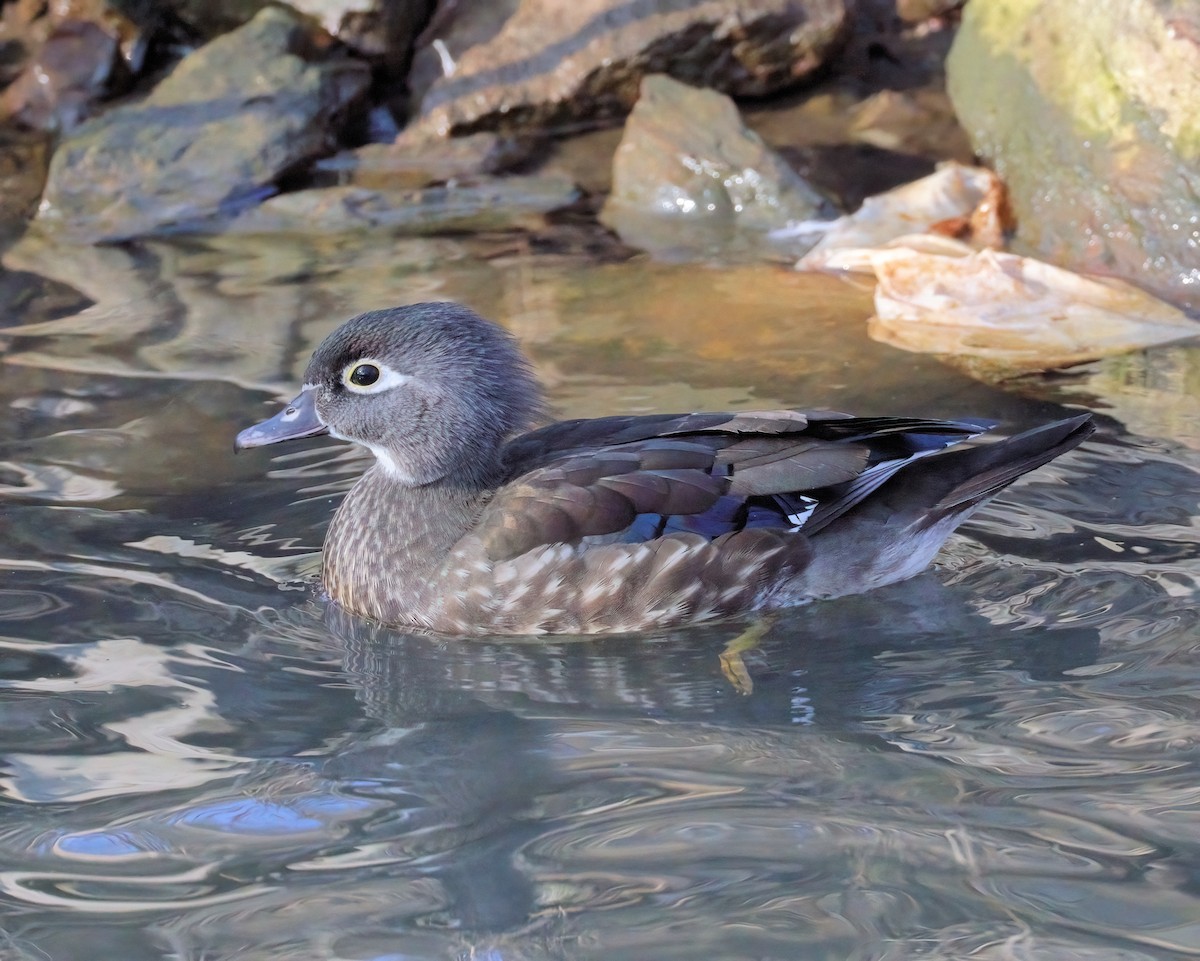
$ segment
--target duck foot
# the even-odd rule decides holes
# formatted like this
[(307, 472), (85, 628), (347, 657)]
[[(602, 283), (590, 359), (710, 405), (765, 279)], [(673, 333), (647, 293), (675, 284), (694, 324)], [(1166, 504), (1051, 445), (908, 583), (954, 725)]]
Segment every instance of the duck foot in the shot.
[(750, 695), (754, 688), (753, 680), (744, 662), (743, 654), (757, 647), (775, 621), (772, 616), (764, 616), (757, 619), (741, 633), (727, 642), (719, 658), (722, 673), (738, 694)]

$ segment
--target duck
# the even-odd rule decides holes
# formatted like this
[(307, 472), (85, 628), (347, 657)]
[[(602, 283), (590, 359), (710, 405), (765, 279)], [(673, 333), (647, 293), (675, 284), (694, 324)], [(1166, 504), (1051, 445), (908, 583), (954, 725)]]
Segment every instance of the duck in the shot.
[(371, 311), (352, 318), (328, 335), (311, 356), (299, 394), (279, 413), (238, 433), (234, 447), (240, 451), (325, 434), (366, 447), (375, 459), (336, 509), (324, 541), (320, 584), (330, 601), (356, 616), (403, 629), (457, 636), (639, 632), (782, 608), (867, 591), (912, 577), (929, 566), (953, 530), (1010, 483), (1079, 445), (1094, 430), (1090, 414), (1080, 414), (987, 443), (975, 439), (995, 426), (988, 421), (854, 415), (822, 408), (613, 416), (545, 422), (544, 391), (513, 335), (461, 304), (434, 301)]

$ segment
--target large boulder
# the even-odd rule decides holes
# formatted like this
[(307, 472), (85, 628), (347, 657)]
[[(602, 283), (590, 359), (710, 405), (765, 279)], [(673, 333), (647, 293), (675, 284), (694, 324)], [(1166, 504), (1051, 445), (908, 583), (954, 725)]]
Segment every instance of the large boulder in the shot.
[(833, 206), (743, 124), (735, 103), (720, 93), (694, 88), (660, 74), (644, 79), (639, 100), (626, 123), (623, 138), (614, 158), (612, 191), (602, 212), (602, 221), (617, 232), (626, 243), (671, 259), (718, 256), (736, 259), (755, 258), (773, 251), (782, 257), (796, 252), (774, 245), (768, 234), (798, 222), (831, 217)]
[[(430, 43), (439, 49), (444, 74), (430, 85), (418, 106), (422, 121), (444, 134), (461, 134), (479, 130), (554, 127), (626, 112), (637, 97), (638, 84), (647, 73), (662, 73), (736, 96), (759, 96), (794, 84), (812, 74), (845, 41), (852, 19), (846, 0), (572, 0), (520, 0), (516, 10), (488, 40), (468, 48), (456, 60), (450, 46), (441, 40), (436, 21), (425, 33)], [(418, 67), (430, 57), (418, 55)]]
[(969, 4), (948, 61), (949, 89), (960, 118), (979, 153), (992, 162), (1007, 182), (1019, 224), (1017, 239), (1021, 248), (1063, 265), (1125, 277), (1193, 309), (1200, 309), (1200, 98), (1200, 5), (1182, 0), (1151, 0), (1105, 5), (1102, 14), (1092, 0), (989, 0)]
[(53, 158), (38, 220), (89, 241), (121, 240), (225, 213), (273, 191), (276, 179), (334, 148), (338, 125), (365, 92), (369, 81), (367, 68), (355, 61), (326, 57), (319, 38), (291, 12), (268, 7), (245, 26), (210, 43), (189, 56), (144, 101), (119, 108), (83, 126), (60, 145)]

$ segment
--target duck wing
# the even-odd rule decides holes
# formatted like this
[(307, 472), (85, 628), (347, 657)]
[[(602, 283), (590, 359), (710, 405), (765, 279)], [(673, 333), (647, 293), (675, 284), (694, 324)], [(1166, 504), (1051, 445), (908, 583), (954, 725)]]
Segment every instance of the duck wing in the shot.
[(564, 544), (589, 547), (617, 543), (641, 543), (685, 532), (709, 540), (753, 528), (813, 533), (844, 514), (911, 461), (983, 431), (985, 424), (910, 418), (857, 418), (840, 412), (785, 410), (764, 412), (661, 415), (561, 422), (514, 439), (505, 451), (511, 480), (498, 490), (475, 525), (487, 557), (494, 562), (509, 560), (545, 545)]

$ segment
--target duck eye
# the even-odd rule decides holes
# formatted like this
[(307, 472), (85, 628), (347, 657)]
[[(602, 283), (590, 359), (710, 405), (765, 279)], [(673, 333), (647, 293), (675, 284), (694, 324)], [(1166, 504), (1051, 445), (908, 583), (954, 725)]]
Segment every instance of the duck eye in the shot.
[(348, 383), (360, 387), (368, 387), (376, 383), (381, 375), (380, 369), (375, 364), (363, 363), (355, 366), (349, 373), (347, 377)]
[(341, 377), (343, 386), (352, 392), (362, 394), (375, 394), (408, 383), (412, 378), (408, 375), (400, 373), (383, 362), (372, 359), (365, 359), (347, 364), (342, 370)]

